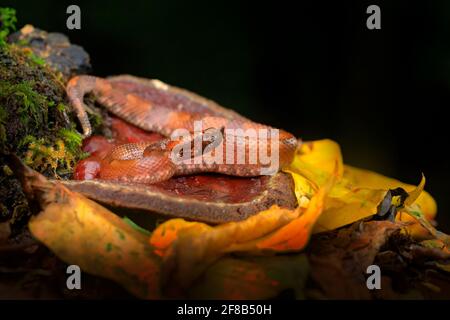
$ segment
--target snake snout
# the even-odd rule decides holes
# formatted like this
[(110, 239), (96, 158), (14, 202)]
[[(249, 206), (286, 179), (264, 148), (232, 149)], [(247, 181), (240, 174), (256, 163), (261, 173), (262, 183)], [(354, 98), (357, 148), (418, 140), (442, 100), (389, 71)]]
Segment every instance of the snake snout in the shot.
[(283, 144), (284, 144), (290, 148), (295, 149), (297, 146), (299, 142), (295, 137), (289, 137), (291, 138), (284, 139), (282, 140)]

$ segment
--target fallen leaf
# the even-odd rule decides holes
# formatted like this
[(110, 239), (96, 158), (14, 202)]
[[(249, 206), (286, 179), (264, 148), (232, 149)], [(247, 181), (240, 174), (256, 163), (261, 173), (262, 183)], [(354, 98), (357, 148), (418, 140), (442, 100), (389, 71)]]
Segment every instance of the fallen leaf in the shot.
[(435, 201), (431, 195), (425, 191), (423, 189), (425, 182), (424, 176), (418, 187), (404, 183), (398, 180), (384, 176), (380, 174), (370, 171), (346, 165), (344, 175), (349, 184), (363, 188), (374, 189), (380, 189), (384, 190), (395, 189), (400, 187), (409, 193), (414, 193), (414, 197), (410, 197), (408, 203), (414, 199), (414, 203), (418, 204), (428, 220), (432, 220), (435, 216), (437, 211), (437, 206)]
[(18, 158), (13, 158), (14, 167), (22, 182), (23, 188), (30, 202), (37, 201), (43, 210), (31, 218), (28, 225), (31, 233), (38, 240), (44, 244), (66, 263), (77, 265), (85, 272), (113, 280), (138, 297), (148, 299), (161, 298), (160, 282), (161, 260), (159, 256), (154, 253), (154, 248), (148, 244), (148, 237), (141, 231), (136, 230), (121, 218), (100, 205), (77, 193), (71, 191), (58, 182), (48, 180), (43, 176), (23, 165)]
[(303, 208), (307, 208), (311, 199), (317, 191), (317, 187), (310, 181), (301, 175), (289, 170), (290, 169), (285, 169), (284, 172), (291, 174), (294, 181), (294, 191), (298, 202), (298, 206)]
[(39, 214), (31, 219), (29, 223), (29, 228), (33, 236), (50, 248), (58, 257), (69, 264), (76, 264), (85, 272), (111, 279), (119, 283), (132, 293), (141, 298), (153, 299), (161, 297), (160, 288), (160, 258), (153, 253), (153, 248), (148, 245), (146, 236), (126, 223), (122, 219), (96, 203), (76, 193), (71, 192), (60, 184), (55, 184), (53, 188), (46, 193), (46, 198), (49, 203)]
[(308, 258), (303, 254), (296, 255), (261, 257), (255, 257), (235, 258), (225, 257), (212, 264), (189, 290), (189, 298), (196, 299), (225, 299), (240, 300), (269, 299), (275, 297), (285, 290), (292, 290), (293, 298), (298, 299), (304, 299), (304, 288), (309, 272)]
[(265, 252), (269, 251), (276, 252), (284, 252), (299, 251), (307, 245), (315, 223), (322, 213), (326, 192), (332, 187), (332, 181), (330, 181), (329, 185), (321, 188), (319, 190), (312, 198), (309, 203), (309, 205), (299, 216), (280, 228), (269, 234), (261, 238), (251, 241), (230, 246), (227, 250), (229, 252), (239, 251), (254, 252)]
[(160, 225), (152, 234), (149, 241), (163, 257), (165, 262), (164, 278), (168, 279), (184, 288), (188, 287), (209, 265), (228, 252), (228, 248), (235, 244), (243, 243), (263, 236), (283, 226), (298, 216), (298, 210), (283, 209), (275, 205), (269, 209), (261, 212), (243, 221), (227, 223), (219, 226), (209, 226), (203, 223), (189, 222), (182, 219), (174, 219)]
[[(392, 195), (388, 202), (406, 210), (417, 207), (423, 212), (418, 221), (439, 239), (447, 241), (426, 219), (433, 218), (436, 212), (436, 203), (424, 190), (425, 178), (416, 188), (372, 172), (344, 165), (339, 145), (329, 139), (304, 143), (297, 151), (292, 164), (285, 170), (293, 177), (298, 207), (293, 210), (274, 206), (242, 221), (213, 226), (204, 223), (187, 221), (183, 219), (171, 219), (161, 224), (150, 234), (128, 219), (122, 219), (95, 203), (78, 194), (71, 192), (59, 184), (37, 183), (33, 186), (44, 209), (39, 215), (30, 221), (30, 231), (66, 262), (78, 264), (87, 272), (103, 276), (118, 282), (135, 295), (146, 298), (162, 297), (161, 291), (175, 297), (187, 292), (193, 297), (205, 296), (208, 291), (212, 296), (223, 297), (261, 298), (272, 297), (289, 286), (290, 275), (297, 272), (292, 266), (285, 270), (278, 265), (279, 261), (295, 256), (277, 257), (273, 253), (298, 252), (306, 247), (312, 234), (336, 229), (376, 214), (387, 195)], [(405, 224), (375, 222), (361, 225), (371, 229), (355, 233), (357, 238), (350, 245), (351, 256), (360, 266), (372, 261), (377, 251), (391, 233)], [(255, 258), (230, 258), (229, 253), (252, 255), (272, 254), (270, 256)], [(407, 193), (406, 200), (390, 193), (390, 189), (403, 188)], [(327, 254), (339, 260), (342, 250)], [(359, 270), (338, 271), (342, 277), (348, 271), (355, 275)], [(368, 227), (374, 225), (379, 228), (379, 234)], [(229, 290), (214, 290), (215, 287)], [(34, 185), (32, 179), (27, 183)], [(316, 256), (316, 262), (322, 260)]]
[[(251, 253), (299, 251), (307, 245), (314, 224), (321, 214), (326, 193), (332, 186), (335, 180), (336, 170), (335, 174), (329, 177), (329, 181), (318, 192), (314, 194), (306, 210), (300, 206), (294, 210), (281, 208), (276, 205), (251, 217), (244, 221), (227, 223), (219, 226), (209, 226), (203, 223), (193, 222), (188, 222), (182, 219), (172, 219), (161, 225), (153, 232), (149, 242), (165, 260), (165, 280), (174, 282), (186, 288), (211, 264), (225, 254), (237, 251)], [(292, 172), (297, 190), (296, 194), (298, 198), (307, 196), (302, 192), (306, 184), (304, 180), (296, 173)]]
[(333, 230), (338, 228), (368, 217), (374, 215), (377, 211), (378, 206), (385, 196), (387, 191), (376, 189), (368, 189), (358, 188), (350, 189), (341, 183), (332, 189), (326, 200), (324, 210), (317, 222), (313, 232), (316, 233)]
[[(417, 187), (403, 183), (395, 179), (389, 178), (374, 172), (357, 168), (343, 164), (343, 158), (338, 144), (330, 139), (302, 143), (291, 165), (286, 171), (291, 174), (296, 181), (296, 194), (300, 193), (310, 199), (315, 192), (330, 179), (333, 173), (333, 168), (337, 168), (336, 182), (326, 196), (323, 211), (316, 224), (313, 232), (317, 233), (332, 230), (371, 216), (377, 213), (379, 205), (383, 200), (390, 189), (403, 188), (409, 195), (405, 201), (409, 204), (415, 203), (420, 206), (428, 220), (432, 220), (436, 214), (437, 208), (435, 200), (424, 190), (425, 181), (424, 177)], [(407, 227), (413, 235), (418, 235), (417, 226)], [(400, 214), (401, 222), (411, 222), (410, 217), (404, 217)], [(298, 196), (299, 202), (305, 205), (306, 201)]]
[(342, 156), (339, 145), (335, 142), (328, 139), (309, 142), (304, 142), (297, 151), (293, 161), (288, 168), (288, 171), (294, 172), (302, 176), (310, 181), (310, 183), (314, 184), (317, 191), (320, 186), (325, 185), (333, 174), (336, 178), (336, 182), (340, 180), (343, 174), (344, 169)]

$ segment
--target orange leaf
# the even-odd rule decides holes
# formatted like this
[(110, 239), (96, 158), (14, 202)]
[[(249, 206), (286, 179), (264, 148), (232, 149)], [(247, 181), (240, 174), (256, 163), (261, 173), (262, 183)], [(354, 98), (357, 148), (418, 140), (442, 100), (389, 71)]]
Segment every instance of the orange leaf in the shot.
[(29, 228), (34, 237), (43, 243), (65, 262), (78, 265), (83, 271), (116, 281), (132, 293), (140, 298), (153, 299), (161, 297), (160, 286), (160, 275), (161, 261), (159, 257), (153, 253), (153, 248), (147, 244), (147, 236), (132, 227), (119, 217), (100, 205), (75, 192), (70, 191), (60, 184), (47, 182), (44, 187), (44, 194), (43, 211), (29, 220)]

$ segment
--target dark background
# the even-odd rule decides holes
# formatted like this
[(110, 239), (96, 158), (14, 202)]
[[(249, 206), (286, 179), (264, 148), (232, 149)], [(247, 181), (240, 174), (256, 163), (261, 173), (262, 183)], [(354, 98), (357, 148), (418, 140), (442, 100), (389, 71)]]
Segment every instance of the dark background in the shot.
[[(16, 8), (20, 26), (29, 23), (46, 30), (67, 33), (73, 42), (84, 47), (91, 56), (95, 75), (102, 76), (125, 73), (150, 78), (158, 78), (168, 83), (189, 89), (228, 106), (257, 121), (284, 128), (305, 140), (331, 138), (340, 143), (346, 163), (374, 170), (413, 184), (419, 183), (421, 171), (427, 176), (427, 188), (437, 200), (439, 208), (438, 220), (443, 231), (450, 231), (450, 211), (448, 198), (449, 164), (447, 157), (447, 140), (448, 122), (445, 110), (450, 106), (450, 1), (298, 1), (294, 2), (230, 1), (108, 1), (2, 1), (1, 5)], [(79, 4), (82, 14), (82, 28), (79, 32), (66, 30), (66, 9), (69, 4)], [(366, 7), (374, 3), (381, 7), (382, 30), (366, 29)]]

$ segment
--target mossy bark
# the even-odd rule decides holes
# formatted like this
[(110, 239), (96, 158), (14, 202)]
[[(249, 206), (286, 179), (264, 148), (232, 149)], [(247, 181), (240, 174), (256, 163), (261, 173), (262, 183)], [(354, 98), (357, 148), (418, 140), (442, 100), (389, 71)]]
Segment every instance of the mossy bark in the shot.
[(44, 64), (36, 62), (25, 48), (14, 45), (8, 45), (0, 48), (0, 209), (0, 222), (9, 220), (12, 226), (21, 225), (26, 219), (29, 214), (26, 201), (18, 182), (11, 173), (5, 161), (4, 154), (13, 152), (28, 162), (28, 164), (48, 176), (53, 177), (70, 174), (71, 164), (75, 162), (81, 153), (79, 146), (81, 139), (75, 144), (71, 143), (71, 136), (67, 134), (68, 130), (73, 130), (76, 124), (69, 116), (66, 107), (66, 100), (63, 80), (56, 72)]

